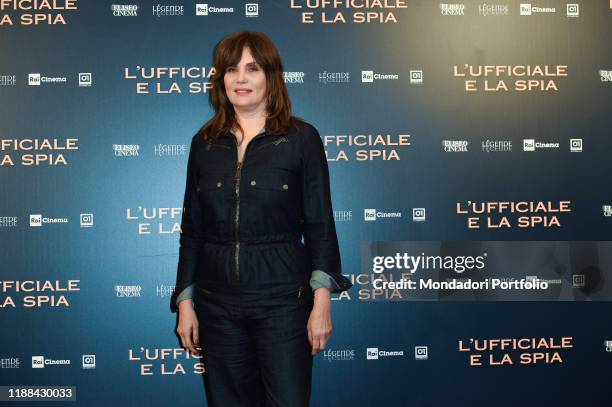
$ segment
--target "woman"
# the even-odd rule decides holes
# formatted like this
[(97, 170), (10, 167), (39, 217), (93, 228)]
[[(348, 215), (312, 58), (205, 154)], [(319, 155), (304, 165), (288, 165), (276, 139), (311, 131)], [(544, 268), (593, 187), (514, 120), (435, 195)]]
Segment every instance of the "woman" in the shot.
[(341, 272), (341, 264), (331, 202), (328, 168), (324, 148), (318, 132), (313, 126), (291, 114), (291, 105), (283, 78), (283, 68), (277, 49), (263, 33), (239, 32), (224, 38), (215, 48), (213, 85), (209, 100), (216, 113), (191, 140), (181, 230), (176, 288), (171, 300), (172, 311), (179, 313), (177, 332), (184, 347), (194, 354), (202, 349), (206, 395), (209, 406), (308, 406), (310, 397), (312, 357), (324, 348), (331, 334), (331, 293), (345, 291), (353, 285)]

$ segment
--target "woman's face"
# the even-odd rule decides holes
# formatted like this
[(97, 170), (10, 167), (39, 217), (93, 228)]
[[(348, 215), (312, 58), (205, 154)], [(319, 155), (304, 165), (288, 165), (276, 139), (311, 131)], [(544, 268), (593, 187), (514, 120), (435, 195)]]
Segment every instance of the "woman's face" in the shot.
[(259, 110), (260, 108), (265, 111), (266, 105), (266, 76), (262, 68), (254, 60), (249, 48), (245, 47), (242, 52), (241, 59), (237, 66), (229, 66), (226, 70), (224, 77), (224, 83), (227, 96), (235, 108), (245, 108), (249, 110)]

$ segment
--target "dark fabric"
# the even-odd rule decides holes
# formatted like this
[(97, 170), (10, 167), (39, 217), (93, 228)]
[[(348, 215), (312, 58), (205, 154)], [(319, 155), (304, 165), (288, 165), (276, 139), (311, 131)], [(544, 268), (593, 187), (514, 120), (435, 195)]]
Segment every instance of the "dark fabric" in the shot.
[(307, 335), (307, 323), (313, 304), (312, 293), (292, 293), (240, 305), (232, 305), (223, 300), (225, 295), (204, 291), (200, 288), (195, 288), (194, 305), (199, 322), (206, 397), (209, 407), (296, 407), (309, 406), (311, 390), (312, 362), (311, 350)]
[(170, 302), (172, 312), (177, 312), (176, 297), (192, 283), (219, 293), (247, 293), (264, 298), (298, 287), (308, 281), (313, 270), (321, 270), (331, 276), (338, 285), (331, 292), (341, 292), (350, 288), (353, 284), (341, 274), (342, 268), (331, 200), (328, 165), (322, 140), (316, 128), (296, 118), (300, 130), (292, 128), (284, 134), (276, 135), (265, 132), (256, 136), (248, 143), (241, 166), (237, 160), (237, 139), (229, 131), (221, 135), (215, 143), (207, 143), (196, 134), (192, 140), (189, 155), (181, 227), (179, 258), (175, 290)]

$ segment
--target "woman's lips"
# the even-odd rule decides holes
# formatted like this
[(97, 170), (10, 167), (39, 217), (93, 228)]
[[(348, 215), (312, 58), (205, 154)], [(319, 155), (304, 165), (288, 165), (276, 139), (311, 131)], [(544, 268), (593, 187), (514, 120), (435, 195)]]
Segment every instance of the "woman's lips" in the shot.
[(236, 90), (235, 93), (237, 93), (239, 95), (245, 95), (251, 92), (251, 90)]

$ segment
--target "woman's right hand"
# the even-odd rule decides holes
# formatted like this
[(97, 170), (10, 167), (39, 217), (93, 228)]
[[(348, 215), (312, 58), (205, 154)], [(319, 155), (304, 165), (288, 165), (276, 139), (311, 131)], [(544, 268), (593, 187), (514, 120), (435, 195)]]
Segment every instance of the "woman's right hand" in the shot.
[(199, 342), (199, 325), (196, 313), (193, 307), (193, 301), (190, 299), (186, 299), (179, 302), (179, 319), (177, 329), (177, 333), (179, 334), (183, 347), (195, 356), (200, 356), (199, 352), (201, 349)]

